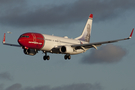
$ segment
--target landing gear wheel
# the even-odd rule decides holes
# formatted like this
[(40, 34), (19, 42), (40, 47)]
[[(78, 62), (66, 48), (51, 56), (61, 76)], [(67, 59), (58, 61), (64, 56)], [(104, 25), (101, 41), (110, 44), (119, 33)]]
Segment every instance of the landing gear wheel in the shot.
[(46, 60), (48, 58), (45, 56), (43, 56), (43, 59)]
[(71, 57), (70, 55), (66, 55), (64, 56), (65, 60), (69, 59), (70, 61)]
[(50, 56), (43, 56), (43, 59), (46, 60), (50, 60)]
[(67, 55), (64, 56), (65, 60), (67, 60)]
[(46, 60), (50, 60), (50, 56), (45, 57), (48, 59)]
[(43, 60), (50, 60), (50, 56), (47, 56), (47, 52), (42, 51), (45, 53), (45, 56), (43, 56)]
[(68, 57), (69, 61), (71, 58), (70, 54)]

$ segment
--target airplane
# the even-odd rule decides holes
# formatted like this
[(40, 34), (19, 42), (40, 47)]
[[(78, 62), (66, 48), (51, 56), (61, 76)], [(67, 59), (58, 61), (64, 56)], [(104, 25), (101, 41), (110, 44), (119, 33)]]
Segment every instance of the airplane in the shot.
[(6, 38), (6, 33), (4, 33), (3, 42), (1, 42), (5, 45), (20, 47), (22, 47), (24, 54), (33, 56), (39, 52), (37, 51), (43, 51), (44, 54), (45, 52), (45, 56), (43, 56), (43, 60), (49, 60), (50, 58), (50, 56), (46, 54), (48, 53), (63, 54), (65, 54), (64, 58), (65, 60), (69, 59), (70, 61), (72, 55), (83, 53), (87, 51), (88, 49), (93, 48), (97, 49), (97, 47), (102, 45), (103, 44), (113, 43), (116, 42), (124, 40), (127, 40), (131, 38), (134, 30), (134, 28), (133, 28), (129, 37), (128, 38), (113, 40), (100, 42), (90, 43), (91, 30), (92, 28), (93, 14), (90, 14), (90, 15), (85, 26), (83, 31), (81, 35), (78, 37), (74, 39), (71, 39), (66, 36), (65, 37), (61, 37), (50, 35), (43, 34), (31, 32), (28, 32), (21, 35), (20, 36), (18, 39), (18, 41), (19, 45), (15, 44), (10, 44), (5, 42)]

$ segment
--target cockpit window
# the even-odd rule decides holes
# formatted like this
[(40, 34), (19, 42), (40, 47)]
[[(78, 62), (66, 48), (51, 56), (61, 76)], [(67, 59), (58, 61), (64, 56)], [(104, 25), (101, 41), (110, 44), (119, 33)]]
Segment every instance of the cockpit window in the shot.
[(22, 35), (19, 37), (24, 37), (28, 38), (30, 37), (26, 35)]

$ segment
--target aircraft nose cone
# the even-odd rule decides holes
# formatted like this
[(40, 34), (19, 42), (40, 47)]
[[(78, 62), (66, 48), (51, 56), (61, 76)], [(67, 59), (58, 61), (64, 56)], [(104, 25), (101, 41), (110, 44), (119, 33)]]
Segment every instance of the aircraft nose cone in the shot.
[(21, 46), (23, 44), (23, 40), (20, 38), (19, 37), (18, 42)]

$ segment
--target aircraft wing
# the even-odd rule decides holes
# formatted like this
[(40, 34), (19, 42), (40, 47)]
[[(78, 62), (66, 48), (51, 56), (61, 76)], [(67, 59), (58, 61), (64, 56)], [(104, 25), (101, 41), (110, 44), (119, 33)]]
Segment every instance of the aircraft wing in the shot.
[(2, 41), (3, 45), (13, 46), (20, 47), (22, 46), (19, 45), (6, 43), (5, 41), (6, 39), (6, 33), (4, 33), (3, 42)]
[(22, 47), (22, 46), (14, 44), (4, 43), (3, 44), (3, 45), (14, 46), (18, 47)]
[(99, 46), (103, 44), (112, 43), (124, 40), (127, 40), (131, 38), (134, 30), (134, 28), (133, 28), (131, 33), (129, 37), (127, 38), (114, 40), (107, 41), (101, 42), (92, 43), (86, 44), (81, 44), (71, 45), (71, 47), (75, 47), (73, 48), (78, 49), (79, 48), (80, 49), (81, 48), (85, 50), (85, 48), (93, 48), (97, 49), (97, 46)]

